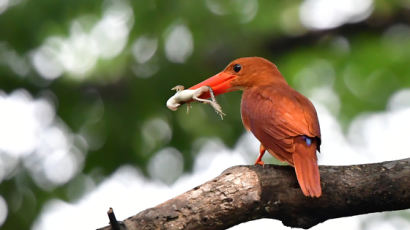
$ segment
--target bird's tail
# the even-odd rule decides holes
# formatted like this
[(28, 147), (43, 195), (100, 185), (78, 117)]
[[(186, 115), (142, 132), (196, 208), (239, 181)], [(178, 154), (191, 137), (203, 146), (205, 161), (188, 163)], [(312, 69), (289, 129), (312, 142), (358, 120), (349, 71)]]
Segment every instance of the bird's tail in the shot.
[(316, 152), (317, 146), (317, 141), (313, 139), (309, 138), (305, 136), (300, 136), (295, 139), (295, 151), (292, 155), (297, 178), (299, 184), (301, 188), (304, 195), (312, 197), (320, 197), (322, 193), (321, 189), (320, 180), (319, 168), (318, 168)]

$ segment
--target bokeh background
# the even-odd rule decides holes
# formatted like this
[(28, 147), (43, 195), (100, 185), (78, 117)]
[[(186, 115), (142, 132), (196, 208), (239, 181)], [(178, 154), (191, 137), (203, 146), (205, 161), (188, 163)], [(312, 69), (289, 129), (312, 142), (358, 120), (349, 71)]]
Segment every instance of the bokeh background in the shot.
[[(175, 93), (170, 88), (179, 84), (190, 86), (218, 72), (233, 59), (245, 56), (262, 56), (276, 63), (290, 85), (309, 97), (317, 108), (322, 129), (323, 143), (319, 164), (338, 165), (375, 162), (410, 157), (410, 27), (410, 0), (326, 0), (280, 1), (260, 0), (148, 1), (106, 0), (102, 1), (82, 0), (59, 1), (53, 0), (0, 0), (0, 229), (94, 229), (108, 224), (106, 212), (111, 206), (120, 220), (166, 200), (214, 177), (231, 165), (253, 164), (258, 152), (258, 143), (252, 135), (244, 131), (240, 117), (240, 91), (219, 96), (218, 100), (227, 115), (222, 122), (210, 106), (195, 104), (188, 115), (184, 107), (174, 113), (167, 109), (164, 102)], [(330, 220), (312, 229), (410, 229), (410, 214), (409, 210)], [(231, 229), (288, 229), (276, 220), (258, 220), (237, 226)], [(265, 156), (265, 162), (277, 163), (271, 156)]]

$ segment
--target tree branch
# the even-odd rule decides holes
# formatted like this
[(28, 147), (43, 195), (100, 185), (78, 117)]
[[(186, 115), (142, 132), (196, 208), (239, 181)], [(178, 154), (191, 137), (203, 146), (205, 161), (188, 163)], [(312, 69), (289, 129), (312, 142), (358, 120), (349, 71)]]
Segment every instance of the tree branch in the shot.
[[(410, 208), (410, 158), (400, 160), (372, 164), (345, 166), (320, 166), (321, 182), (323, 194), (320, 198), (308, 198), (303, 195), (297, 182), (293, 168), (288, 166), (267, 165), (263, 166), (237, 166), (227, 169), (219, 176), (211, 180), (157, 206), (143, 211), (134, 216), (130, 217), (123, 222), (123, 227), (128, 230), (143, 229), (224, 229), (251, 220), (263, 218), (271, 218), (281, 220), (285, 226), (304, 228), (309, 228), (328, 219), (384, 211), (400, 210)], [(108, 230), (112, 228), (108, 226), (99, 230)]]

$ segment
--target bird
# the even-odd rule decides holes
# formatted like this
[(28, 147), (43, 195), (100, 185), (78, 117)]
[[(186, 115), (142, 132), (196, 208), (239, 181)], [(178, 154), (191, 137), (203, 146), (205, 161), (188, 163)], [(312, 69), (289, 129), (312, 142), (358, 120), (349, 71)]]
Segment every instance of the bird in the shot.
[[(235, 60), (228, 64), (224, 70), (217, 74), (189, 88), (194, 90), (204, 86), (211, 87), (215, 96), (233, 91), (242, 90), (241, 109), (242, 122), (246, 130), (251, 131), (260, 143), (259, 155), (254, 165), (264, 165), (262, 158), (266, 151), (281, 161), (285, 162), (294, 167), (297, 180), (304, 195), (308, 197), (319, 198), (322, 194), (316, 151), (320, 152), (321, 136), (318, 117), (314, 106), (309, 99), (291, 87), (279, 71), (275, 64), (262, 57), (243, 57)], [(211, 93), (203, 93), (200, 98), (209, 98)]]

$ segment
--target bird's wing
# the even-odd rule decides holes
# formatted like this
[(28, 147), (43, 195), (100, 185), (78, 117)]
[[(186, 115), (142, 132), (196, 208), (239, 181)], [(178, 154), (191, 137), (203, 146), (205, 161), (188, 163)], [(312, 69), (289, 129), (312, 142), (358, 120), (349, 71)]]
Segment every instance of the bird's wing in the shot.
[(309, 100), (304, 96), (296, 91), (292, 89), (294, 93), (293, 95), (296, 99), (301, 109), (303, 109), (304, 116), (308, 126), (309, 132), (304, 134), (311, 137), (316, 137), (320, 139), (321, 137), (320, 128), (316, 110), (310, 100)]
[(267, 149), (269, 149), (284, 158), (290, 163), (292, 163), (289, 154), (295, 151), (294, 142), (293, 138), (297, 136), (304, 135), (314, 138), (317, 137), (320, 139), (320, 130), (315, 109), (308, 99), (291, 88), (286, 86), (286, 88), (279, 88), (269, 87), (249, 89), (244, 92), (242, 102), (242, 118), (246, 127), (248, 127)]

